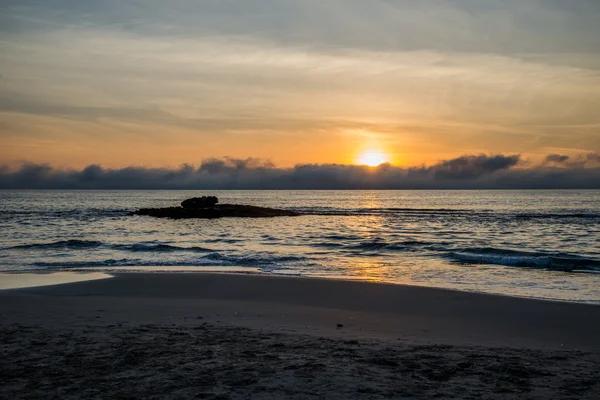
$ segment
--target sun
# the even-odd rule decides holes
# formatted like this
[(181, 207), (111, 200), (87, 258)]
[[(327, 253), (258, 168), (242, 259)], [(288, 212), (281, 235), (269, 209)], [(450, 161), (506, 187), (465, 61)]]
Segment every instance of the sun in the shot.
[(368, 151), (361, 154), (358, 158), (358, 164), (365, 165), (373, 167), (385, 163), (389, 162), (389, 157), (385, 154), (381, 152), (377, 151)]

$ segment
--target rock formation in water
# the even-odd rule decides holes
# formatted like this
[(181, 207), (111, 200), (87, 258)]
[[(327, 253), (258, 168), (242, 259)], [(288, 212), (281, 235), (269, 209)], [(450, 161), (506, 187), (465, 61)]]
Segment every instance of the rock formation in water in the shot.
[(140, 215), (161, 218), (180, 219), (189, 218), (210, 219), (227, 217), (250, 218), (264, 218), (286, 216), (297, 216), (301, 214), (293, 211), (254, 206), (229, 204), (218, 204), (218, 199), (214, 196), (203, 196), (203, 197), (187, 199), (183, 201), (179, 207), (154, 208), (143, 208), (131, 213), (131, 215)]
[(206, 208), (215, 206), (218, 202), (218, 198), (215, 196), (204, 196), (192, 198), (185, 200), (181, 203), (181, 207), (188, 209), (193, 209)]

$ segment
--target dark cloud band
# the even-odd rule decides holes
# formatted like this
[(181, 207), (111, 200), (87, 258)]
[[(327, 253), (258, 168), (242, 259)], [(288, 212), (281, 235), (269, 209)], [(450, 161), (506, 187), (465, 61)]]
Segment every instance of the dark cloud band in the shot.
[[(0, 165), (0, 188), (5, 189), (600, 189), (600, 158), (597, 153), (578, 157), (585, 162), (568, 164), (569, 158), (554, 155), (538, 166), (523, 166), (519, 155), (467, 155), (430, 166), (410, 167), (400, 167), (384, 164), (377, 167), (331, 164), (310, 164), (298, 165), (292, 168), (279, 168), (272, 164), (255, 158), (241, 159), (226, 158), (205, 160), (198, 168), (187, 164), (175, 169), (131, 167), (119, 169), (106, 169), (96, 165), (91, 165), (81, 170), (68, 170), (56, 169), (48, 165), (26, 163), (16, 170)], [(547, 164), (552, 162), (561, 166)]]

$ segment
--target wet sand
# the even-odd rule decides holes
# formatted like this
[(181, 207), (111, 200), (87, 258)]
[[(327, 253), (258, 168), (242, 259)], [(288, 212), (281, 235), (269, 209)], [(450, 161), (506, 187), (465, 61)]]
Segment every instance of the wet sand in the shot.
[(249, 275), (204, 274), (130, 274), (120, 274), (111, 279), (0, 292), (1, 332), (0, 397), (5, 398), (272, 398), (600, 398), (600, 306), (551, 302), (396, 285)]

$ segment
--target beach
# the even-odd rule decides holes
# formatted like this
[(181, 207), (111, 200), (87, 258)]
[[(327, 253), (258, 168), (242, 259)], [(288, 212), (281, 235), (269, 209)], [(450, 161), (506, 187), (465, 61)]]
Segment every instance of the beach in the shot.
[(315, 399), (600, 399), (600, 112), (600, 0), (571, 1), (545, 0), (310, 1), (304, 0), (148, 1), (5, 0), (0, 7), (0, 387), (0, 400), (141, 399)]
[(108, 279), (49, 286), (0, 291), (2, 342), (0, 397), (5, 398), (335, 398), (596, 398), (600, 397), (600, 310), (597, 305), (544, 301), (412, 286), (322, 279), (235, 274), (163, 273), (120, 273)]

